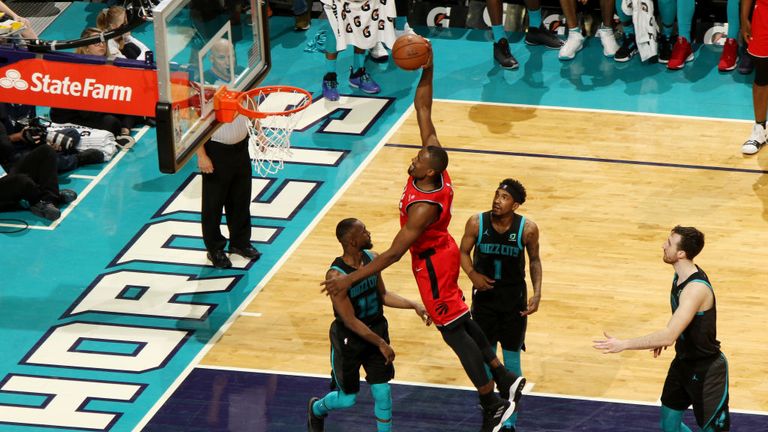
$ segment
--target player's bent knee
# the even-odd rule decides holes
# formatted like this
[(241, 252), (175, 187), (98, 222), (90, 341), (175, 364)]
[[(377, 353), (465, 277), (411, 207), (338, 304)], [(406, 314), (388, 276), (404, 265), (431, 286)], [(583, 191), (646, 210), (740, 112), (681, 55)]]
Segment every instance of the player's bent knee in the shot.
[(338, 404), (341, 409), (349, 408), (355, 405), (356, 401), (356, 394), (347, 394), (342, 392), (338, 392), (337, 401)]

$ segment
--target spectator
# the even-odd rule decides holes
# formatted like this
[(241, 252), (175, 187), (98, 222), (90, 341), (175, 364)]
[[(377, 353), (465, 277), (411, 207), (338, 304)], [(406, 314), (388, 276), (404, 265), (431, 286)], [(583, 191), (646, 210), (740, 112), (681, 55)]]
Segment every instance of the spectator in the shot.
[(59, 190), (57, 172), (56, 153), (54, 149), (47, 145), (40, 145), (25, 155), (20, 155), (16, 152), (4, 125), (0, 121), (0, 211), (15, 210), (19, 208), (26, 208), (36, 215), (52, 221), (58, 219), (61, 214), (59, 206), (75, 200), (77, 195), (74, 191), (66, 189)]
[(16, 13), (2, 1), (0, 1), (0, 12), (6, 14), (14, 20), (22, 23), (25, 25), (25, 29), (22, 31), (21, 36), (28, 39), (37, 39), (38, 37), (37, 33), (33, 30), (30, 21), (26, 18), (22, 17)]
[(0, 121), (4, 126), (15, 151), (20, 154), (28, 153), (41, 144), (48, 144), (56, 150), (58, 173), (71, 171), (84, 165), (103, 163), (106, 155), (97, 149), (88, 149), (80, 151), (78, 147), (80, 136), (76, 129), (66, 129), (48, 132), (45, 125), (34, 125), (40, 121), (36, 116), (35, 106), (0, 103)]
[[(141, 60), (145, 60), (145, 54), (150, 51), (148, 47), (140, 41), (132, 36), (130, 32), (127, 32), (118, 37), (108, 40), (107, 42), (110, 52), (114, 53), (118, 57)], [(128, 24), (127, 16), (125, 8), (121, 6), (112, 6), (102, 10), (97, 17), (97, 27), (104, 32), (116, 29)]]
[(740, 33), (740, 0), (727, 0), (727, 24), (728, 26), (727, 37), (718, 65), (718, 69), (723, 72), (734, 70), (737, 66), (739, 55), (739, 49), (737, 40)]
[[(747, 0), (742, 2), (741, 13), (741, 31), (744, 39), (748, 45), (748, 55), (752, 54), (755, 70), (755, 77), (752, 89), (754, 115), (755, 123), (750, 137), (742, 146), (742, 152), (747, 155), (755, 154), (764, 146), (768, 137), (766, 130), (766, 119), (768, 108), (768, 15), (765, 10), (757, 5), (753, 6), (751, 1)], [(750, 23), (749, 16), (752, 10), (753, 15)]]
[[(105, 113), (61, 108), (51, 108), (50, 113), (51, 120), (57, 123), (70, 123), (87, 127), (106, 130), (114, 134), (118, 143), (123, 146), (134, 142), (133, 138), (130, 136), (131, 130), (139, 118), (129, 115)], [(99, 41), (83, 47), (76, 48), (76, 53), (99, 56), (110, 58), (110, 49), (104, 41)], [(100, 29), (91, 27), (84, 30), (81, 34), (82, 38), (98, 35), (102, 33)]]
[(295, 27), (294, 27), (296, 31), (304, 31), (308, 30), (311, 26), (311, 16), (312, 0), (293, 0), (292, 10), (295, 17)]
[(346, 0), (323, 0), (324, 9), (335, 38), (335, 46), (325, 46), (326, 70), (322, 85), (323, 96), (330, 101), (339, 101), (338, 83), (336, 71), (336, 62), (339, 52), (343, 51), (350, 45), (354, 46), (353, 65), (350, 71), (349, 83), (351, 87), (358, 88), (365, 93), (376, 94), (380, 92), (381, 88), (371, 77), (365, 68), (364, 63), (366, 50), (373, 48), (377, 42), (382, 42), (390, 47), (394, 44), (395, 36), (393, 22), (395, 21), (396, 13), (394, 1), (371, 0), (364, 3)]
[[(576, 53), (582, 49), (585, 40), (576, 13), (576, 0), (560, 0), (561, 7), (566, 18), (566, 23), (568, 27), (568, 36), (563, 46), (559, 49), (559, 60), (571, 60), (575, 57)], [(602, 19), (602, 23), (597, 32), (603, 47), (603, 54), (608, 57), (613, 57), (619, 49), (613, 30), (614, 0), (600, 0), (600, 7)], [(577, 0), (582, 4), (586, 4), (589, 0)]]
[(659, 6), (662, 12), (662, 23), (665, 28), (673, 23), (674, 19), (669, 20), (664, 17), (664, 10), (675, 11), (677, 18), (678, 32), (678, 36), (675, 41), (666, 67), (671, 70), (679, 70), (684, 68), (685, 64), (693, 60), (694, 56), (691, 44), (691, 30), (693, 17), (695, 9), (695, 0), (659, 0)]
[[(501, 0), (487, 0), (487, 7), (491, 23), (491, 27), (493, 36), (493, 56), (495, 60), (502, 68), (509, 69), (516, 69), (519, 63), (511, 53), (508, 39), (503, 24), (503, 9)], [(525, 43), (529, 45), (542, 45), (549, 48), (556, 49), (562, 48), (563, 42), (555, 34), (542, 26), (541, 4), (540, 0), (526, 0), (525, 4), (528, 12), (529, 24), (528, 30), (525, 37)]]

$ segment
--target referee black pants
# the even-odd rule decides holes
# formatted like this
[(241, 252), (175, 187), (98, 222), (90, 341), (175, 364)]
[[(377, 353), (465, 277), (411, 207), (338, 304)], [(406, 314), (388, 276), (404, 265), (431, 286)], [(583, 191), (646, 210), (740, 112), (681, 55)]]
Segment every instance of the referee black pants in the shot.
[(202, 229), (204, 242), (207, 250), (212, 251), (223, 250), (227, 242), (220, 229), (222, 214), (226, 211), (227, 226), (230, 234), (230, 245), (242, 249), (250, 246), (251, 222), (250, 210), (251, 196), (251, 163), (246, 139), (240, 143), (232, 145), (227, 145), (214, 141), (210, 141), (205, 144), (205, 150), (212, 162), (214, 171), (209, 174), (202, 174)]

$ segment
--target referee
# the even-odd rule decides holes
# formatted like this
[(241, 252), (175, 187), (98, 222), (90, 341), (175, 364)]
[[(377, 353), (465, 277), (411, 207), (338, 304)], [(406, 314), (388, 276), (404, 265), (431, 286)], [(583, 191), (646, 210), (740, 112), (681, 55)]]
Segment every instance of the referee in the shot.
[[(261, 253), (250, 244), (251, 228), (250, 204), (251, 200), (251, 162), (248, 149), (248, 119), (241, 115), (232, 122), (221, 125), (214, 133), (209, 141), (197, 151), (198, 166), (202, 174), (202, 231), (208, 259), (218, 268), (228, 268), (233, 265), (223, 250), (228, 240), (222, 235), (220, 228), (222, 211), (226, 210), (226, 220), (230, 235), (229, 244), (229, 252), (253, 260), (260, 259)], [(225, 38), (211, 48), (211, 56), (231, 55), (231, 45)], [(225, 77), (214, 67), (210, 72), (217, 76), (217, 81), (227, 82), (231, 79), (227, 70)]]

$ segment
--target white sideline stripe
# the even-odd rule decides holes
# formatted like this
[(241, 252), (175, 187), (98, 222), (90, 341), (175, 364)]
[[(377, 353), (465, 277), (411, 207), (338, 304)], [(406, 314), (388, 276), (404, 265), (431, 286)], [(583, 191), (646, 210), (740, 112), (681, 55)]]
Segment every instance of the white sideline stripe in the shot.
[(717, 121), (741, 123), (753, 123), (753, 120), (748, 120), (710, 117), (681, 115), (626, 111), (602, 109), (569, 107), (541, 105), (537, 105), (495, 102), (443, 99), (434, 99), (434, 102), (449, 103), (472, 105), (486, 105), (536, 109), (555, 110), (595, 113), (629, 115), (636, 116), (655, 117), (679, 119), (692, 120), (713, 121)]
[(261, 290), (271, 279), (307, 236), (366, 168), (388, 141), (393, 134), (399, 129), (406, 119), (414, 109), (412, 103), (389, 130), (348, 179), (314, 218), (248, 296), (230, 316), (217, 332), (192, 360), (173, 383), (169, 385), (166, 391), (140, 421), (133, 431), (141, 431), (145, 426), (194, 368), (198, 365), (200, 361), (222, 336), (235, 320), (250, 303)]
[[(135, 142), (124, 147), (96, 176), (72, 174), (68, 177), (75, 178), (92, 180), (78, 196), (76, 200), (69, 204), (61, 214), (60, 218), (55, 221), (49, 226), (28, 226), (17, 224), (0, 224), (2, 227), (25, 228), (32, 230), (46, 230), (51, 231), (55, 229), (74, 209), (118, 162), (122, 159), (129, 149), (135, 145)], [(136, 143), (146, 133), (149, 127), (145, 125), (137, 134), (135, 138)]]
[[(528, 381), (525, 387), (524, 394), (533, 396), (575, 400), (583, 400), (610, 403), (616, 403), (647, 406), (661, 406), (661, 401), (651, 402), (609, 398), (593, 397), (537, 392), (531, 390), (535, 384)], [(196, 367), (200, 369), (218, 370), (277, 375), (329, 379), (331, 378), (328, 374), (320, 374), (271, 370), (251, 368), (234, 367), (205, 365), (201, 364)], [(419, 387), (440, 388), (455, 390), (461, 390), (475, 392), (475, 387), (438, 384), (393, 380), (392, 383), (404, 385), (410, 385)], [(768, 412), (764, 411), (735, 409), (729, 408), (729, 412), (764, 416), (768, 416)], [(361, 382), (365, 380), (361, 377)]]
[(262, 317), (262, 313), (254, 312), (247, 312), (245, 311), (240, 313), (240, 316), (257, 317)]

